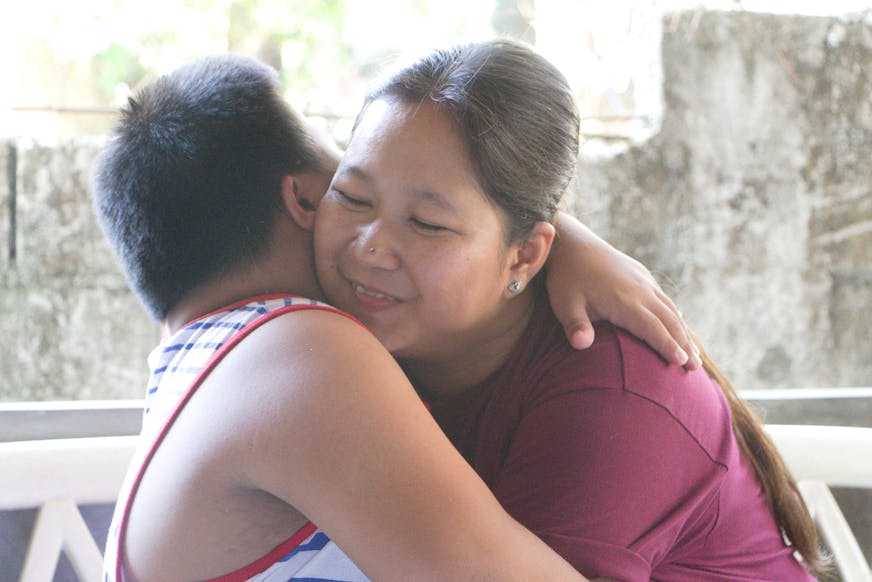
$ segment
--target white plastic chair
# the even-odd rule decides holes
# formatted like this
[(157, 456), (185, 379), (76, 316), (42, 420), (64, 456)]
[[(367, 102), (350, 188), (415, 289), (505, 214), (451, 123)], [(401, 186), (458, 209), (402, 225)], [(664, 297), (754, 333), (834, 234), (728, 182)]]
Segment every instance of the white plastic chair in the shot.
[(854, 487), (872, 489), (872, 428), (802, 425), (767, 425), (766, 428), (798, 482), (800, 490), (816, 522), (821, 535), (832, 552), (836, 567), (845, 582), (872, 582), (872, 572), (856, 539), (829, 489), (830, 486)]
[(66, 553), (80, 581), (101, 580), (102, 552), (91, 535), (78, 508), (78, 504), (113, 503), (116, 499), (136, 444), (137, 436), (123, 436), (10, 442), (0, 443), (0, 511), (39, 507), (19, 582), (50, 582), (53, 578), (61, 552)]
[[(78, 576), (83, 581), (99, 580), (102, 566), (101, 552), (86, 526), (77, 506), (83, 503), (114, 503), (135, 447), (137, 436), (123, 436), (10, 442), (0, 444), (0, 511), (40, 507), (20, 578), (20, 582), (48, 582), (52, 580), (61, 552), (65, 552)], [(795, 476), (825, 540), (833, 553), (837, 568), (845, 582), (869, 582), (872, 575), (857, 541), (829, 490), (829, 486), (872, 488), (872, 428), (787, 425), (767, 425), (767, 429)]]

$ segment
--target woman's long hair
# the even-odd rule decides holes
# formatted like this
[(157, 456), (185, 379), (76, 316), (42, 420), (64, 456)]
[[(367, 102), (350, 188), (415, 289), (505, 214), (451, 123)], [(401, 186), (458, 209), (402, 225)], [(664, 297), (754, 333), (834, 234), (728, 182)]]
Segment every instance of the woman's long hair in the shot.
[[(814, 573), (824, 573), (829, 563), (829, 559), (822, 555), (815, 524), (797, 486), (796, 482), (771, 439), (764, 430), (762, 422), (746, 401), (741, 398), (725, 375), (708, 355), (702, 350), (701, 357), (704, 369), (723, 392), (731, 410), (732, 422), (735, 436), (744, 456), (751, 464), (777, 523), (787, 540), (801, 556), (807, 567)], [(696, 344), (701, 345), (694, 336)]]

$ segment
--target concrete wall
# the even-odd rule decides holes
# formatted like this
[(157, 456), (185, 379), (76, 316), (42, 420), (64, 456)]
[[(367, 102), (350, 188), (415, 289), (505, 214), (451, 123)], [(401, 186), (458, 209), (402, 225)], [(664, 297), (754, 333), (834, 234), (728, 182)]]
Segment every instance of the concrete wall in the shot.
[(872, 155), (872, 22), (736, 13), (687, 14), (665, 21), (662, 51), (665, 108), (662, 129), (652, 140), (605, 159), (591, 154), (597, 144), (588, 144), (579, 166), (579, 196), (568, 205), (600, 233), (659, 272), (703, 342), (740, 388), (872, 385)]
[[(711, 352), (740, 387), (872, 385), (872, 224), (872, 23), (854, 20), (705, 12), (666, 18), (662, 47), (665, 111), (661, 131), (649, 141), (607, 158), (596, 154), (596, 144), (586, 143), (579, 166), (578, 193), (567, 201), (568, 207), (621, 248), (641, 259), (660, 275)], [(20, 140), (0, 144), (0, 339), (0, 400), (142, 397), (146, 355), (159, 338), (158, 330), (128, 292), (92, 216), (87, 191), (88, 172), (99, 143), (90, 139), (46, 144)], [(6, 183), (10, 146), (16, 152), (14, 204)], [(8, 235), (14, 224), (15, 256)]]
[[(93, 216), (87, 189), (90, 166), (99, 145), (94, 141), (82, 140), (46, 145), (21, 140), (3, 145), (0, 184), (7, 185), (9, 155), (18, 158), (13, 170), (17, 180), (14, 194), (5, 193), (2, 215), (2, 271), (0, 275), (0, 371), (0, 400), (46, 400), (50, 399), (142, 398), (146, 371), (145, 357), (159, 338), (158, 326), (147, 318), (127, 288)], [(10, 201), (13, 196), (15, 209), (13, 222)]]

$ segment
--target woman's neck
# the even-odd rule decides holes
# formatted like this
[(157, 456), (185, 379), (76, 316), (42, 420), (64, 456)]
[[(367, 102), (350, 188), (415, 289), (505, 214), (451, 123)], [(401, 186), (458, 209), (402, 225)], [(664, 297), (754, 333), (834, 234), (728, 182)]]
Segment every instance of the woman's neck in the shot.
[(451, 339), (444, 352), (429, 358), (400, 358), (400, 363), (423, 398), (436, 400), (461, 394), (485, 381), (505, 364), (527, 328), (535, 306), (535, 291), (531, 288), (512, 300), (493, 320), (486, 330)]

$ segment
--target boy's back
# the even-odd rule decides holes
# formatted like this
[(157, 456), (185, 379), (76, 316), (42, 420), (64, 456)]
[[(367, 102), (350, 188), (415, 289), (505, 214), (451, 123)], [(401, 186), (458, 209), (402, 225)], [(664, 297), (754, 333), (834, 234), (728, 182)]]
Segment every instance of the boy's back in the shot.
[[(140, 447), (117, 508), (106, 556), (113, 556), (120, 541), (126, 548), (126, 576), (133, 579), (210, 578), (248, 566), (247, 575), (272, 567), (285, 578), (342, 572), (347, 580), (364, 578), (354, 565), (322, 534), (316, 551), (299, 551), (298, 544), (316, 534), (314, 528), (299, 511), (277, 498), (264, 493), (246, 475), (253, 456), (260, 453), (248, 449), (256, 445), (254, 427), (266, 420), (259, 407), (268, 406), (278, 415), (295, 387), (289, 385), (284, 394), (270, 395), (268, 386), (277, 376), (269, 376), (254, 389), (243, 393), (238, 389), (257, 376), (257, 370), (269, 356), (247, 346), (261, 343), (262, 325), (293, 328), (301, 310), (318, 310), (329, 319), (337, 318), (332, 308), (301, 297), (273, 296), (244, 301), (190, 323), (157, 346), (148, 360), (151, 370)], [(319, 571), (305, 565), (318, 551), (331, 553), (319, 559)], [(279, 421), (272, 428), (294, 432)], [(127, 527), (126, 503), (133, 518)], [(290, 358), (282, 357), (288, 368), (294, 368)], [(263, 423), (257, 428), (265, 432), (271, 429)], [(284, 551), (268, 556), (275, 547)], [(297, 548), (294, 560), (286, 556)]]

